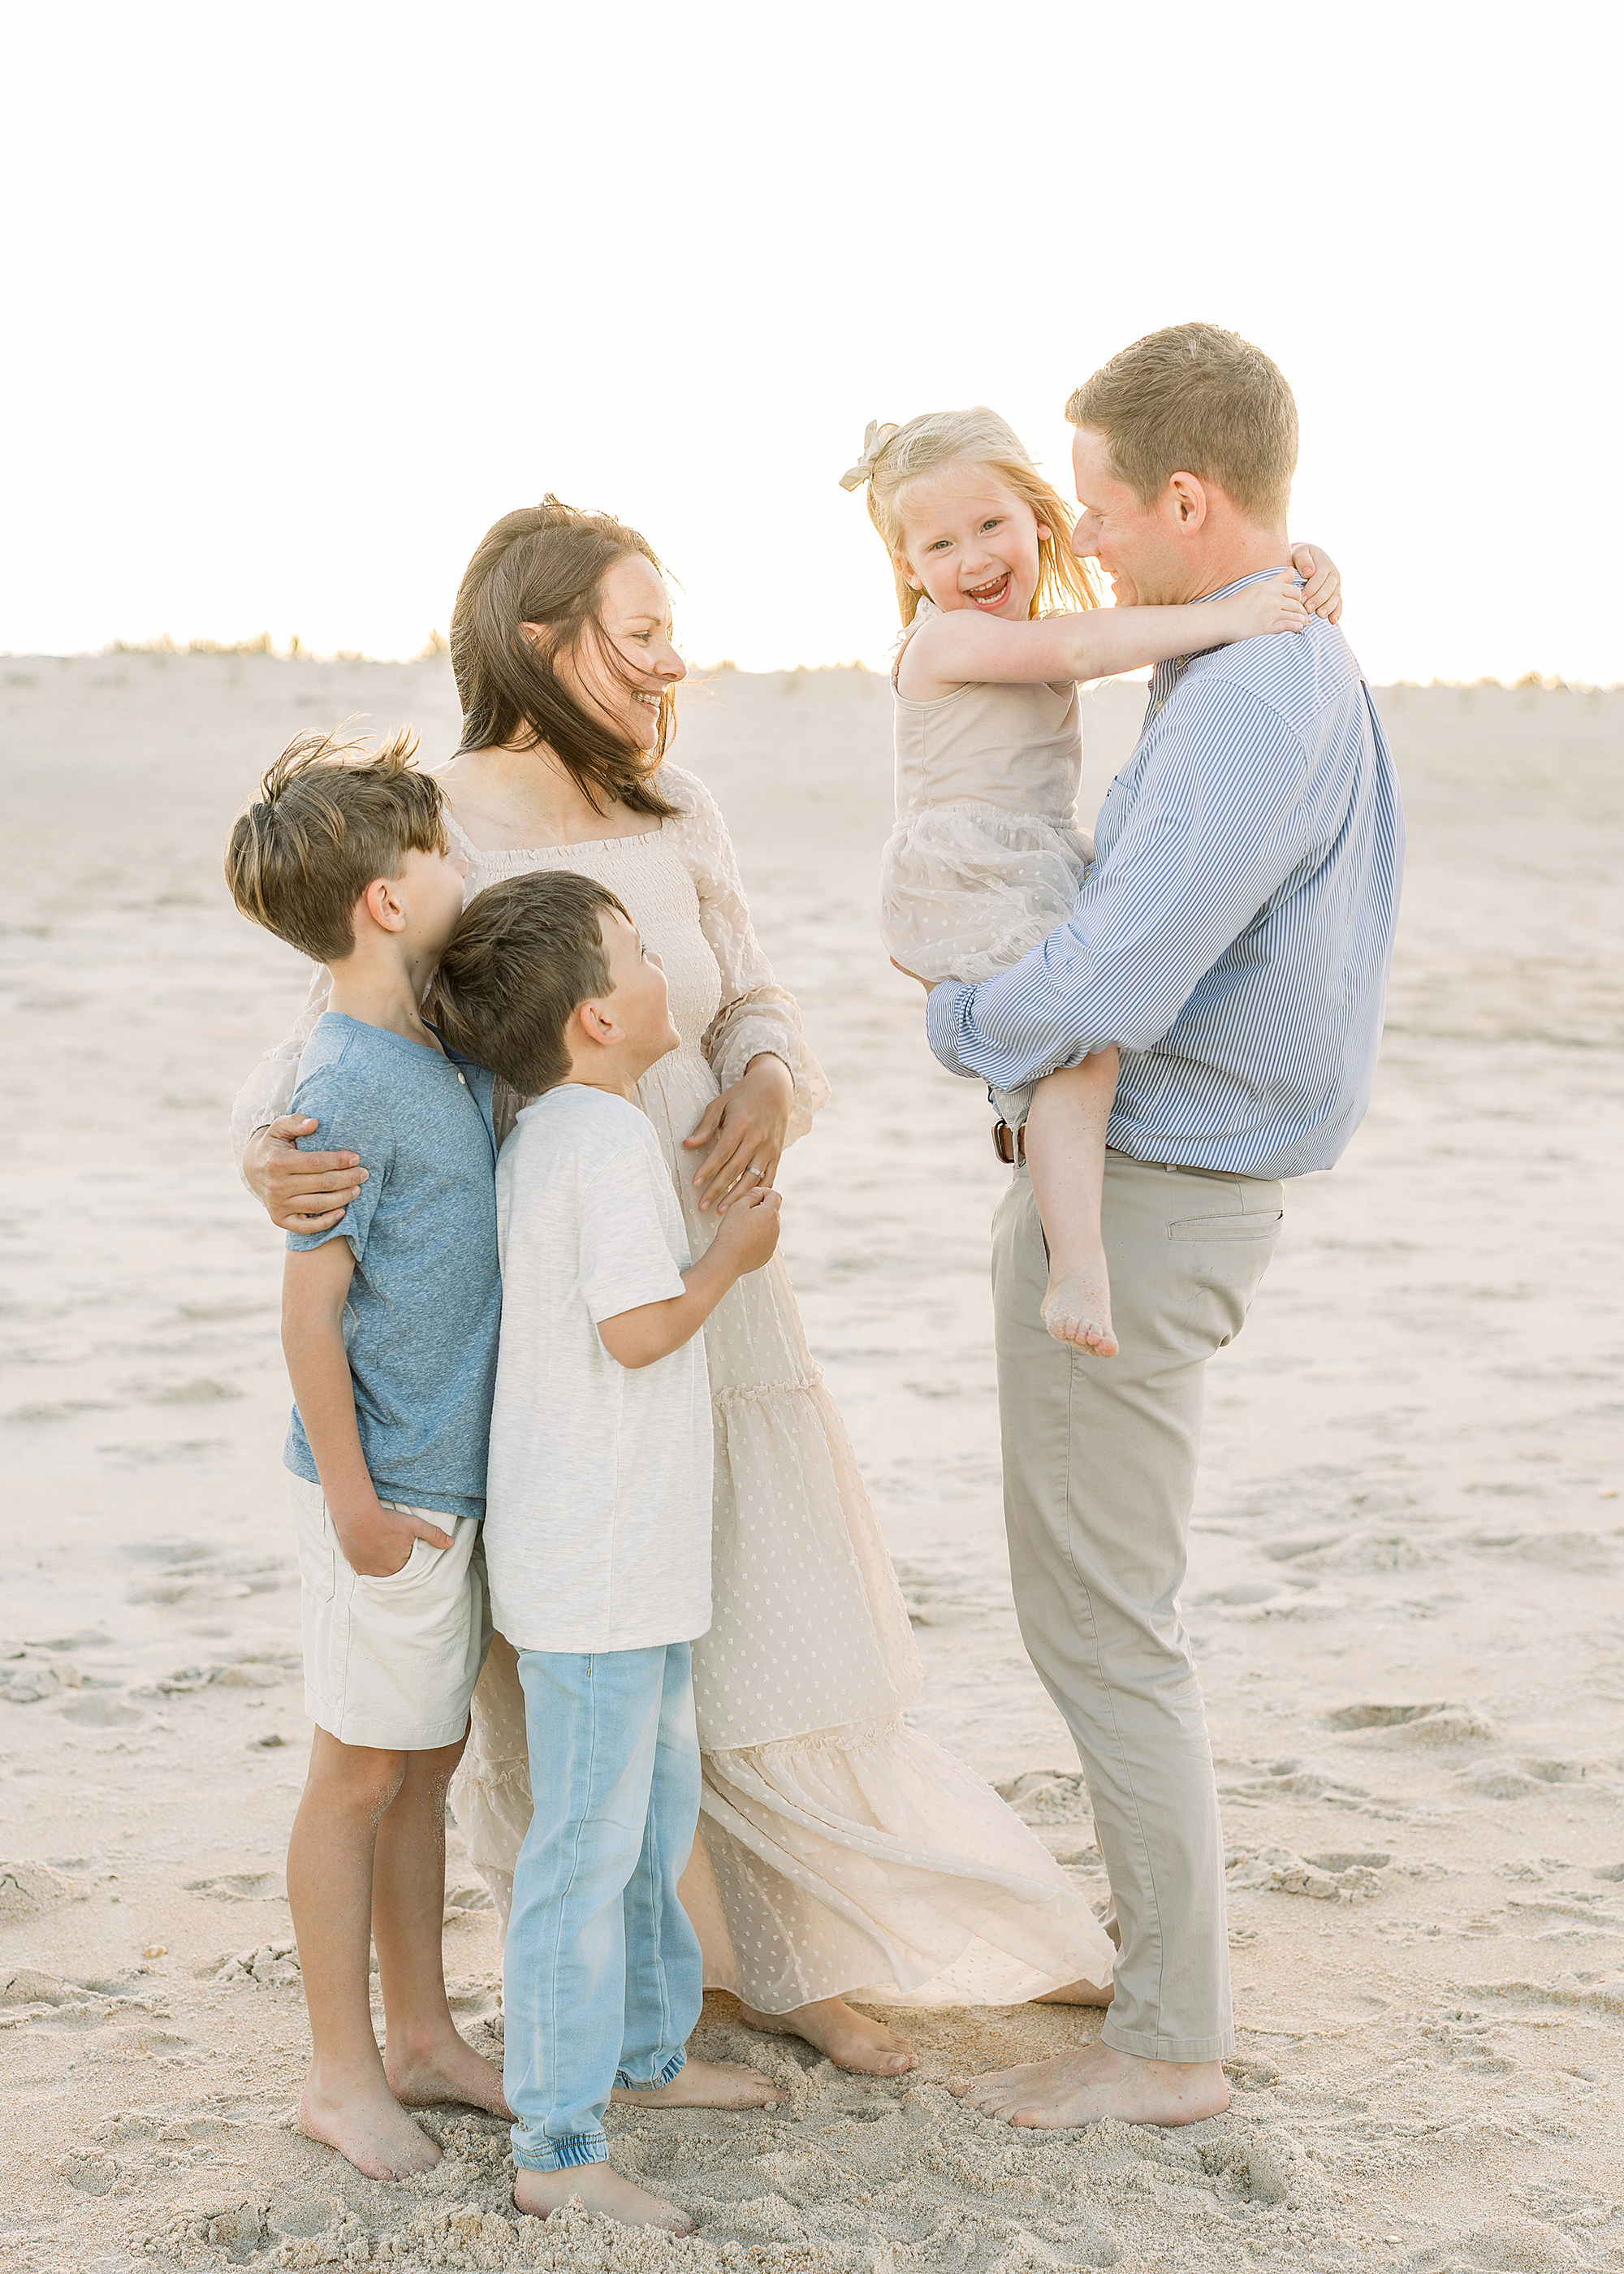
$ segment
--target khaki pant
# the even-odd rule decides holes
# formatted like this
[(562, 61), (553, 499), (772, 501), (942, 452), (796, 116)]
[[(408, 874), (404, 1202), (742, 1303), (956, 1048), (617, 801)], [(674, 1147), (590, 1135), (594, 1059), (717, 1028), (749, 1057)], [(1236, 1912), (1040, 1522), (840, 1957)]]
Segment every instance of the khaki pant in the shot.
[(1045, 1331), (1040, 1308), (1047, 1281), (1046, 1250), (1028, 1176), (1019, 1167), (994, 1218), (993, 1276), (1006, 1514), (1014, 1594), (1024, 1640), (1039, 1675), (1071, 1729), (1086, 1775), (1109, 1881), (1121, 1956), (1103, 2037), (1117, 2050), (1178, 2061), (1210, 2061), (1233, 2049), (1222, 1843), (1204, 1706), (1189, 1639), (1179, 1615), (1208, 1357), (1237, 1336), (1280, 1234), (1282, 1189), (1277, 1182), (1156, 1169), (1108, 1153), (1102, 1213), (1118, 1357), (1075, 1355)]

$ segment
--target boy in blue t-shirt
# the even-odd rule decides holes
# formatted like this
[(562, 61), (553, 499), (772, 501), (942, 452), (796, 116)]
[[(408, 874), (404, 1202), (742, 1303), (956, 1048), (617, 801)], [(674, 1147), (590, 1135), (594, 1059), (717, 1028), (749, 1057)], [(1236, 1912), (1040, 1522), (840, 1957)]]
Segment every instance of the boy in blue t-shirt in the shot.
[[(439, 2150), (402, 2107), (458, 2099), (507, 2114), (499, 2076), (457, 2033), (446, 2000), (442, 1961), (445, 1794), (466, 1740), (470, 1698), (492, 1634), (481, 1525), (500, 1306), (491, 1074), (450, 1052), (419, 1013), (425, 986), (462, 911), (465, 864), (449, 856), (438, 784), (410, 765), (411, 742), (402, 735), (371, 758), (316, 736), (289, 745), (231, 832), (225, 870), (238, 908), (331, 969), (332, 996), (304, 1051), (292, 1110), (319, 1120), (323, 1141), (355, 1152), (371, 1172), (341, 1219), (326, 1230), (288, 1236), (282, 1336), (296, 1401), (284, 1450), (298, 1540), (307, 1710), (316, 1725), (307, 1783), (290, 1837), (287, 1879), (313, 2038), (299, 2122), (372, 2177), (401, 2179), (439, 2160)], [(375, 1941), (387, 2029), (381, 2060), (370, 2018), (369, 1945)]]

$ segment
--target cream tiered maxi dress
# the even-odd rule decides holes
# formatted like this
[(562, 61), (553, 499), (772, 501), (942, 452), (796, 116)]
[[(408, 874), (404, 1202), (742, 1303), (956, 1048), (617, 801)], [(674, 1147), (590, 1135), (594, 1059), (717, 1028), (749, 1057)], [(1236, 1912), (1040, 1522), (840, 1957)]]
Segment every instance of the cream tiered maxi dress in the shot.
[[(1082, 1979), (1109, 1982), (1115, 1950), (1079, 1889), (990, 1788), (904, 1719), (921, 1679), (909, 1622), (846, 1429), (807, 1347), (786, 1266), (778, 1255), (724, 1297), (704, 1329), (716, 1428), (712, 1625), (692, 1658), (704, 1777), (699, 1839), (680, 1891), (704, 1947), (705, 1982), (771, 2014), (840, 1994), (915, 2004), (1012, 2004)], [(681, 1141), (757, 1054), (777, 1054), (794, 1077), (790, 1139), (804, 1133), (829, 1089), (754, 934), (730, 840), (716, 802), (695, 777), (667, 763), (658, 786), (681, 813), (639, 836), (486, 854), (452, 829), (469, 862), (468, 896), (504, 877), (551, 869), (590, 875), (616, 892), (665, 966), (681, 1046), (650, 1069), (638, 1091), (673, 1171), (694, 1254), (715, 1236), (716, 1216), (699, 1212)], [(452, 1791), (453, 1809), (505, 1915), (515, 1863), (531, 1814), (523, 1694), (513, 1650), (498, 1637), (475, 1695), (470, 1743)], [(327, 974), (318, 971), (300, 1027), (254, 1074), (233, 1112), (238, 1156), (251, 1133), (289, 1106), (300, 1050), (327, 997)]]

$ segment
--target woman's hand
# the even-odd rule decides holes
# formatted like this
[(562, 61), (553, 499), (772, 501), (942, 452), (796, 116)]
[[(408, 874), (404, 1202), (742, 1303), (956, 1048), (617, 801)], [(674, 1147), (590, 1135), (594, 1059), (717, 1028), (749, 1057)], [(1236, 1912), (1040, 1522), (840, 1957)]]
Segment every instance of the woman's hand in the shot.
[(1303, 600), (1307, 609), (1333, 625), (1339, 621), (1342, 609), (1340, 571), (1325, 550), (1302, 542), (1292, 546), (1291, 565), (1304, 580)]
[(713, 1100), (692, 1133), (682, 1141), (686, 1148), (710, 1148), (691, 1179), (699, 1193), (701, 1212), (714, 1206), (720, 1216), (735, 1201), (772, 1184), (785, 1143), (793, 1097), (793, 1081), (788, 1067), (777, 1056), (763, 1053), (751, 1059), (741, 1080)]
[(315, 1133), (320, 1124), (307, 1117), (283, 1116), (255, 1133), (243, 1153), (244, 1178), (280, 1230), (309, 1234), (335, 1226), (369, 1175), (353, 1153), (301, 1151), (292, 1140)]

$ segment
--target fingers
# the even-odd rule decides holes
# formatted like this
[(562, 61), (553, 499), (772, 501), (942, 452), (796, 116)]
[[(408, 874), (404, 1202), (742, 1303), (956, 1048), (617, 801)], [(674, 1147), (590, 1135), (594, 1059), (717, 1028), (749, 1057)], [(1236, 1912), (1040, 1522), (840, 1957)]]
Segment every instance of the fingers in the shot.
[(276, 1173), (282, 1177), (320, 1178), (352, 1183), (366, 1179), (370, 1171), (359, 1166), (357, 1156), (342, 1153), (316, 1153), (296, 1148), (290, 1158), (279, 1164)]
[(700, 1193), (702, 1212), (734, 1182), (753, 1156), (752, 1148), (759, 1133), (742, 1118), (728, 1126), (695, 1173), (692, 1182)]
[(279, 1216), (273, 1214), (272, 1220), (276, 1228), (296, 1234), (307, 1235), (330, 1229), (341, 1221), (346, 1210), (341, 1207), (318, 1216), (287, 1213)]
[(313, 1133), (320, 1126), (316, 1119), (304, 1116), (285, 1115), (278, 1118), (267, 1126), (266, 1133), (282, 1141), (289, 1142), (297, 1137)]
[(695, 1148), (710, 1141), (721, 1126), (724, 1112), (723, 1098), (719, 1096), (710, 1103), (694, 1132), (681, 1141), (686, 1148)]
[(415, 1536), (432, 1547), (440, 1550), (447, 1550), (453, 1545), (451, 1536), (432, 1524), (422, 1518), (409, 1519), (410, 1529)]

